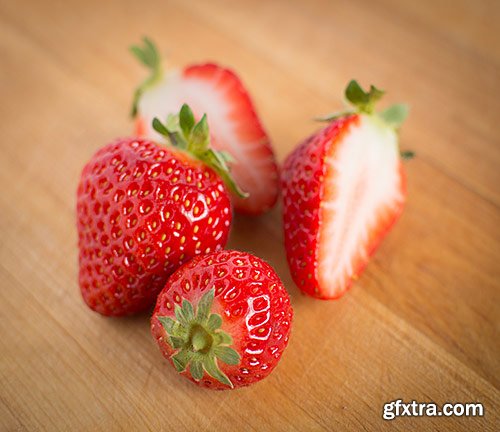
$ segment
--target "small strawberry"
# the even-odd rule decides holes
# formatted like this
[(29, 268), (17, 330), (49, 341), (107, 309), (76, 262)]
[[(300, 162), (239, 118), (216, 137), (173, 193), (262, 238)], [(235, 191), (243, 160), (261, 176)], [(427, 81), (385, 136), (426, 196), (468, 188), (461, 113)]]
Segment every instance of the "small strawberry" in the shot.
[(165, 287), (158, 297), (156, 306), (151, 321), (151, 330), (163, 354), (174, 366), (178, 372), (199, 385), (215, 389), (226, 389), (246, 386), (259, 381), (269, 375), (279, 361), (288, 342), (293, 312), (288, 294), (278, 276), (268, 264), (257, 257), (244, 252), (232, 251), (224, 251), (196, 257), (181, 267), (169, 278)]
[(151, 70), (151, 74), (138, 88), (135, 93), (132, 115), (136, 118), (136, 131), (138, 135), (161, 141), (162, 137), (157, 134), (150, 125), (153, 117), (164, 118), (184, 103), (188, 103), (196, 114), (207, 113), (210, 120), (213, 148), (229, 152), (234, 158), (234, 163), (230, 164), (235, 181), (250, 194), (245, 200), (233, 195), (236, 210), (248, 214), (260, 214), (271, 208), (277, 200), (279, 183), (277, 166), (269, 138), (263, 128), (247, 91), (236, 74), (230, 70), (212, 63), (192, 65), (164, 73), (157, 49), (149, 39), (145, 38), (143, 47), (135, 46), (131, 48), (134, 55), (147, 67)]
[(305, 140), (288, 156), (283, 166), (282, 179), (284, 202), (284, 217), (285, 245), (289, 266), (294, 280), (301, 290), (314, 297), (329, 299), (340, 297), (363, 270), (371, 255), (402, 212), (406, 194), (405, 178), (400, 158), (397, 129), (407, 115), (407, 106), (395, 105), (380, 113), (374, 111), (374, 103), (385, 93), (372, 86), (368, 93), (362, 90), (356, 81), (351, 81), (346, 90), (346, 98), (353, 106), (352, 110), (322, 118), (330, 123), (326, 127)]
[(184, 105), (178, 116), (170, 116), (166, 127), (155, 118), (155, 128), (169, 137), (171, 145), (162, 146), (144, 139), (120, 139), (99, 150), (84, 167), (77, 192), (77, 224), (79, 237), (80, 261), (79, 279), (82, 295), (89, 307), (104, 315), (124, 315), (141, 311), (152, 305), (168, 277), (175, 269), (195, 255), (222, 249), (226, 243), (232, 218), (229, 197), (221, 178), (236, 192), (241, 193), (231, 179), (225, 161), (228, 156), (210, 149), (206, 115), (195, 125), (194, 117), (188, 106)]

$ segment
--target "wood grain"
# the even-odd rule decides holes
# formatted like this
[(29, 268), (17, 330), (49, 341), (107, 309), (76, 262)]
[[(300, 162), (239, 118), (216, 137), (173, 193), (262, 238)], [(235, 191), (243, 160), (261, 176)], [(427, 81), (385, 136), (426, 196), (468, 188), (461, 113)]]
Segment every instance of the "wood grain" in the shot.
[[(418, 2), (389, 0), (360, 1), (202, 1), (112, 2), (0, 1), (1, 104), (0, 213), (0, 430), (383, 430), (498, 430), (499, 391), (500, 171), (499, 100), (500, 55), (497, 23), (500, 18), (500, 4), (494, 1), (438, 0)], [(106, 319), (90, 312), (80, 299), (77, 283), (77, 257), (74, 206), (76, 185), (81, 167), (99, 146), (132, 130), (127, 116), (132, 88), (145, 74), (125, 50), (145, 33), (155, 38), (173, 65), (211, 59), (234, 67), (250, 89), (281, 161), (297, 142), (315, 129), (311, 117), (340, 108), (343, 85), (352, 77), (390, 90), (386, 102), (409, 101), (413, 111), (402, 132), (402, 147), (414, 149), (419, 156), (407, 165), (409, 197), (405, 213), (352, 290), (338, 302), (321, 302), (302, 296), (292, 282), (283, 255), (280, 208), (258, 219), (236, 218), (229, 247), (252, 251), (273, 264), (288, 288), (296, 311), (291, 343), (275, 373), (258, 385), (235, 392), (213, 392), (197, 388), (176, 375), (161, 357), (149, 333), (148, 314), (124, 319)], [(388, 423), (382, 419), (383, 402), (395, 400), (482, 402), (487, 415), (475, 418), (400, 418)]]

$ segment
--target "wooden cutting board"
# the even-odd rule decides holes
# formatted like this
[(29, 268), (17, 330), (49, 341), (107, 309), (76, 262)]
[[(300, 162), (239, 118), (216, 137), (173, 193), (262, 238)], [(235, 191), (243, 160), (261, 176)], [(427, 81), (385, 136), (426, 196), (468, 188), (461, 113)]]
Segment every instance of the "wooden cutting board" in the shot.
[[(0, 117), (0, 429), (8, 431), (173, 430), (259, 431), (360, 430), (498, 430), (499, 424), (500, 147), (498, 127), (500, 112), (500, 56), (498, 32), (500, 5), (497, 1), (437, 0), (419, 2), (390, 0), (356, 1), (127, 1), (0, 1), (1, 92)], [(128, 115), (132, 88), (146, 74), (126, 50), (145, 33), (157, 41), (173, 66), (211, 59), (233, 67), (248, 85), (281, 162), (299, 140), (317, 128), (311, 117), (340, 109), (343, 87), (352, 78), (389, 90), (385, 103), (407, 101), (413, 110), (401, 133), (402, 147), (418, 154), (407, 166), (409, 196), (405, 212), (352, 290), (339, 301), (324, 302), (302, 296), (291, 280), (284, 257), (280, 208), (258, 219), (236, 218), (229, 247), (253, 252), (272, 263), (292, 296), (295, 318), (291, 341), (278, 368), (268, 379), (252, 387), (232, 392), (204, 391), (178, 376), (160, 355), (149, 333), (148, 314), (124, 319), (105, 319), (84, 307), (77, 285), (77, 255), (74, 208), (76, 183), (82, 166), (95, 150), (117, 136), (127, 136), (132, 129)], [(383, 403), (397, 399), (425, 402), (483, 402), (484, 417), (399, 418), (389, 422), (382, 419)]]

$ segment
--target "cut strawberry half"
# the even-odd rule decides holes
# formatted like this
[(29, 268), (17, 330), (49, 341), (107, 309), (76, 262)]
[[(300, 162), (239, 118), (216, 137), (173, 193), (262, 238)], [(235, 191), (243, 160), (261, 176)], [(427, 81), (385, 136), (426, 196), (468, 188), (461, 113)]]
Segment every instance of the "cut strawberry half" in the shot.
[(230, 167), (236, 183), (250, 195), (245, 199), (234, 195), (233, 200), (236, 210), (249, 214), (260, 214), (270, 209), (275, 203), (277, 199), (279, 183), (277, 166), (269, 138), (262, 126), (248, 93), (237, 75), (230, 70), (212, 63), (194, 65), (163, 73), (158, 53), (151, 41), (145, 38), (143, 47), (132, 47), (133, 52), (151, 71), (151, 75), (136, 91), (133, 109), (133, 114), (136, 119), (135, 131), (137, 135), (161, 141), (162, 137), (157, 134), (150, 125), (155, 116), (165, 120), (170, 113), (177, 112), (180, 106), (186, 103), (190, 105), (196, 116), (206, 112), (209, 121), (212, 138), (212, 145), (215, 149), (226, 152), (231, 156)]
[(379, 114), (374, 113), (373, 105), (383, 93), (372, 86), (370, 92), (365, 93), (354, 80), (346, 90), (346, 97), (356, 109), (323, 118), (331, 123), (327, 127), (305, 140), (285, 161), (282, 178), (284, 206), (285, 243), (289, 265), (295, 282), (304, 292), (319, 298), (329, 299), (341, 296), (362, 271), (380, 242), (402, 212), (406, 194), (405, 179), (399, 152), (397, 129), (406, 116), (407, 110), (404, 105), (396, 105)]

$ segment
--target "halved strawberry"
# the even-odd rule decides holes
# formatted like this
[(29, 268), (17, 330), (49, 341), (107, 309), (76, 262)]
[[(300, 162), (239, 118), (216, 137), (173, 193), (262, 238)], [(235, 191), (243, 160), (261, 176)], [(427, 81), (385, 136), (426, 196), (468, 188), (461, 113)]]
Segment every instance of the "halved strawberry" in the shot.
[(164, 73), (156, 47), (149, 39), (145, 38), (143, 47), (133, 46), (132, 51), (139, 60), (151, 70), (151, 76), (136, 90), (132, 114), (136, 119), (135, 131), (138, 135), (161, 141), (161, 137), (151, 127), (151, 120), (155, 117), (165, 119), (169, 113), (175, 112), (183, 103), (189, 104), (197, 116), (205, 112), (209, 120), (213, 147), (219, 150), (228, 152), (232, 157), (231, 170), (236, 182), (250, 195), (245, 200), (233, 194), (233, 200), (236, 210), (249, 214), (260, 214), (270, 209), (277, 200), (279, 182), (277, 166), (269, 138), (263, 128), (248, 93), (239, 78), (233, 71), (212, 63), (193, 65)]
[(374, 104), (385, 93), (372, 86), (369, 92), (364, 92), (356, 81), (351, 81), (346, 90), (346, 97), (355, 109), (320, 119), (330, 121), (328, 126), (307, 139), (289, 155), (283, 166), (282, 179), (284, 202), (284, 216), (285, 244), (289, 266), (294, 280), (301, 290), (317, 298), (330, 299), (340, 297), (363, 270), (371, 255), (402, 212), (406, 194), (405, 179), (399, 152), (397, 129), (407, 115), (407, 106), (395, 105), (380, 113), (375, 113)]

